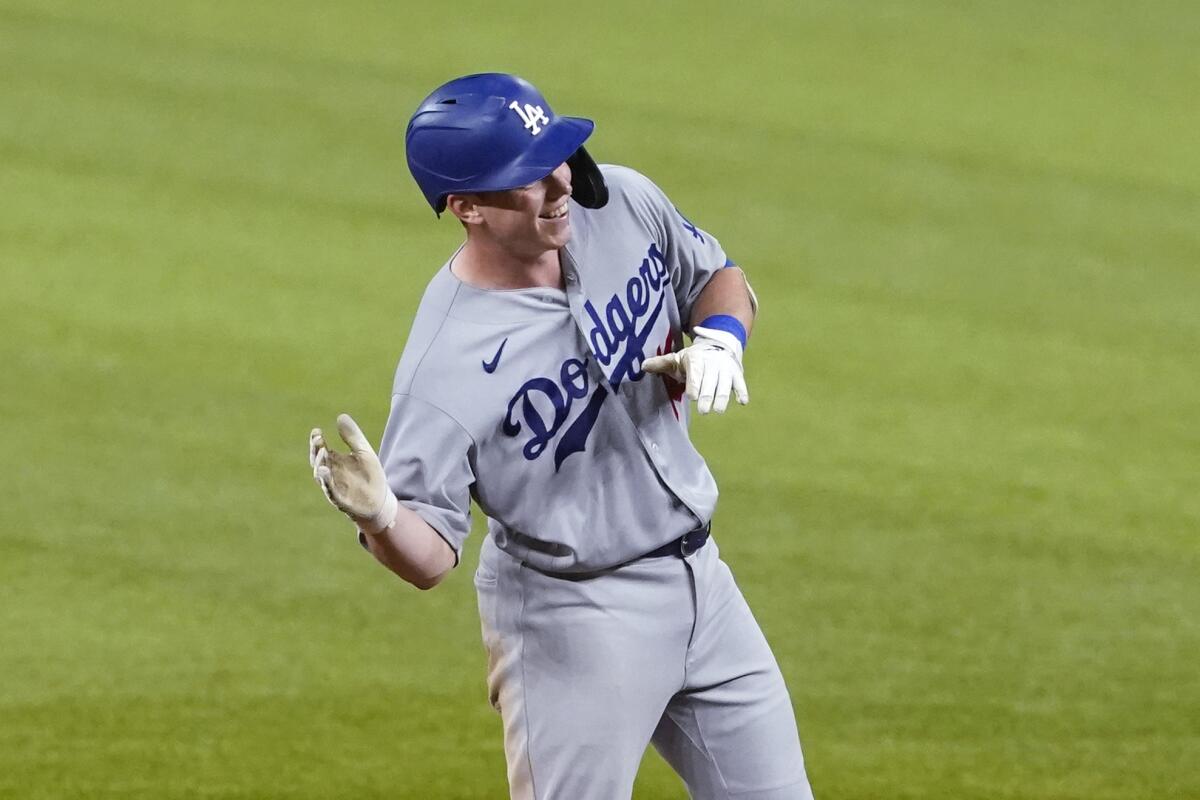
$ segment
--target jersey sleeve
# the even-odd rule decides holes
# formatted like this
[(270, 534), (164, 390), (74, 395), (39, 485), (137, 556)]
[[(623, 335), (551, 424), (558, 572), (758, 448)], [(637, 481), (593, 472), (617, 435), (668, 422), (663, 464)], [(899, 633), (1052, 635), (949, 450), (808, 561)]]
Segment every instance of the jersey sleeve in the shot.
[(401, 504), (415, 512), (447, 541), (458, 557), (470, 530), (470, 491), (474, 481), (471, 457), (474, 447), (473, 439), (453, 418), (432, 404), (408, 394), (394, 394), (379, 453), (389, 485)]
[(712, 276), (721, 269), (733, 265), (717, 238), (685, 217), (660, 188), (646, 177), (630, 170), (636, 177), (631, 186), (632, 191), (639, 195), (640, 205), (649, 215), (649, 220), (662, 244), (678, 307), (684, 324), (688, 324), (695, 301)]

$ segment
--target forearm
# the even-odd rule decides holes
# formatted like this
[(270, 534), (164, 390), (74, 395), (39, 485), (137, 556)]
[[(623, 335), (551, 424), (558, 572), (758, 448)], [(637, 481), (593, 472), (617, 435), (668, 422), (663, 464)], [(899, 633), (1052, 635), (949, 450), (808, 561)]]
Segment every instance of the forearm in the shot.
[(731, 266), (720, 270), (713, 275), (703, 289), (693, 306), (688, 324), (689, 329), (700, 324), (709, 317), (715, 315), (729, 315), (735, 317), (744, 327), (748, 338), (751, 331), (756, 313), (753, 299), (745, 276), (740, 268)]
[(367, 548), (378, 561), (399, 577), (421, 589), (429, 589), (438, 584), (455, 565), (456, 557), (452, 548), (438, 533), (415, 512), (401, 505), (394, 523), (387, 529), (377, 534), (364, 536)]

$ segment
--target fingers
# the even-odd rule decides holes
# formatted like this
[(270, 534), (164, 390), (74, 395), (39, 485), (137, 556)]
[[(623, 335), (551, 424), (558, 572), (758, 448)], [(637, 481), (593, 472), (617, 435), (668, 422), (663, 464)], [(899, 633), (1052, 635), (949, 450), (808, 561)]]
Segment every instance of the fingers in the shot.
[(320, 481), (319, 476), (323, 469), (327, 473), (329, 472), (327, 464), (328, 458), (328, 449), (322, 444), (311, 457), (310, 459), (313, 470), (314, 479)]
[(332, 473), (328, 465), (329, 451), (322, 445), (312, 458), (314, 479), (329, 502), (335, 506), (340, 508), (334, 497), (332, 486)]
[[(702, 354), (687, 360), (686, 375), (686, 394), (692, 400), (698, 402), (701, 395), (702, 382), (708, 366)], [(708, 413), (703, 408), (700, 413)]]
[[(318, 448), (311, 458), (314, 479), (329, 502), (340, 509), (341, 507), (335, 498), (332, 485), (333, 478), (330, 466), (331, 456), (322, 439)], [(319, 434), (319, 430), (314, 429), (314, 433)]]
[(316, 461), (317, 453), (326, 446), (324, 440), (322, 431), (318, 428), (314, 428), (310, 433), (309, 444), (309, 450), (310, 466), (316, 467)]
[(716, 381), (715, 390), (712, 406), (712, 410), (718, 413), (722, 413), (726, 410), (728, 403), (735, 370), (725, 368), (720, 370)]
[(337, 417), (338, 431), (342, 438), (350, 447), (355, 454), (370, 453), (374, 455), (374, 451), (360, 428), (350, 415), (343, 413)]
[(649, 373), (662, 373), (668, 369), (668, 356), (654, 356), (643, 360), (642, 367), (643, 371)]
[(736, 398), (739, 404), (746, 405), (750, 402), (750, 398), (747, 385), (744, 378), (744, 374), (739, 370), (734, 373), (732, 386)]
[[(702, 414), (706, 414), (714, 409), (714, 403), (719, 392), (719, 388), (723, 379), (728, 383), (729, 366), (724, 363), (706, 360), (700, 381), (697, 402), (697, 410)], [(728, 394), (728, 386), (727, 384), (725, 401), (727, 404)], [(723, 406), (717, 411), (723, 411)]]
[(328, 501), (341, 511), (354, 517), (355, 494), (352, 490), (360, 482), (370, 480), (361, 473), (364, 453), (370, 453), (372, 459), (377, 459), (361, 429), (349, 415), (341, 414), (337, 419), (339, 433), (354, 452), (348, 455), (336, 452), (329, 447), (320, 428), (314, 428), (309, 434), (309, 455), (315, 481)]
[(336, 507), (340, 508), (334, 498), (331, 486), (332, 476), (331, 472), (327, 466), (322, 465), (315, 468), (314, 473), (314, 477), (328, 501)]
[(663, 355), (655, 356), (645, 359), (642, 364), (642, 368), (644, 372), (656, 374), (665, 374), (671, 376), (676, 376), (680, 370), (678, 353), (671, 353)]

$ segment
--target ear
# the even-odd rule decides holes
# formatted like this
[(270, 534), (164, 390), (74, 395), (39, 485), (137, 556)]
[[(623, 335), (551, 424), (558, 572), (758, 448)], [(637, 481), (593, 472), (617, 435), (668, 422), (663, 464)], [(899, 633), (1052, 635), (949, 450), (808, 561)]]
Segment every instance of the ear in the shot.
[(483, 219), (478, 207), (478, 196), (474, 194), (449, 194), (446, 199), (446, 208), (463, 223), (467, 225), (480, 223)]

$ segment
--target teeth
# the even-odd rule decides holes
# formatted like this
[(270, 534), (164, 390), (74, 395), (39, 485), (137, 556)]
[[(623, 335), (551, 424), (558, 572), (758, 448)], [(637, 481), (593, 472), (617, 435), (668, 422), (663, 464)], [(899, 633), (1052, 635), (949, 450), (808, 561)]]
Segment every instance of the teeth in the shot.
[(542, 215), (542, 218), (551, 219), (559, 218), (565, 215), (568, 209), (568, 205), (565, 201), (564, 203), (549, 213)]

